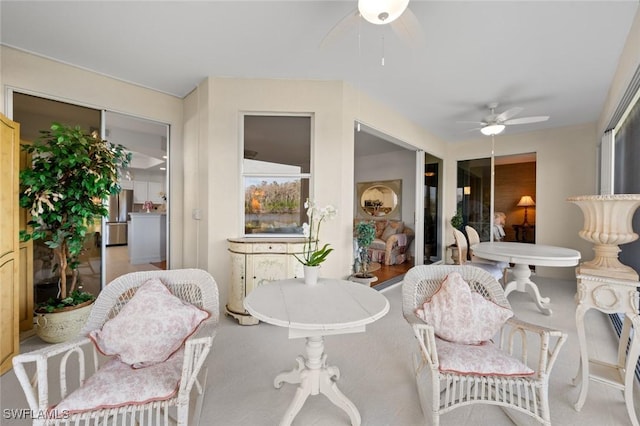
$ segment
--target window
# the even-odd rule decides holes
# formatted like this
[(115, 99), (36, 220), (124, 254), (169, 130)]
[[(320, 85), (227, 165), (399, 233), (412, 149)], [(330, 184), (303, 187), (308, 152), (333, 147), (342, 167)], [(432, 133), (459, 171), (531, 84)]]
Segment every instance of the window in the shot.
[(290, 235), (302, 235), (302, 225), (306, 220), (305, 200), (309, 197), (310, 179), (311, 125), (311, 116), (244, 115), (244, 152), (242, 172), (244, 196), (244, 234), (253, 236), (277, 234)]

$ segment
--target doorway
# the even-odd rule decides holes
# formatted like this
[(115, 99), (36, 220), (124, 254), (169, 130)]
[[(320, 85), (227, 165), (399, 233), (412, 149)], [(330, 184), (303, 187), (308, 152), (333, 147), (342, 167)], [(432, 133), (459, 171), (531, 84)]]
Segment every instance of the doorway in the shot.
[[(501, 216), (500, 222), (501, 232), (497, 232), (494, 224), (493, 238), (498, 240), (535, 243), (535, 210), (536, 188), (536, 153), (526, 153), (522, 154), (495, 157), (494, 164), (493, 205), (494, 217)], [(478, 231), (481, 241), (489, 241), (491, 237), (491, 198), (492, 193), (491, 180), (491, 158), (480, 158), (470, 160), (458, 161), (457, 192), (457, 210), (462, 218), (462, 227), (469, 225)]]
[[(354, 204), (353, 208), (354, 226), (359, 220), (374, 221), (377, 225), (377, 234), (382, 234), (384, 230), (382, 224), (386, 221), (401, 221), (408, 241), (405, 251), (401, 253), (391, 252), (394, 258), (388, 266), (381, 256), (388, 256), (385, 250), (385, 243), (377, 235), (369, 251), (375, 269), (371, 272), (377, 279), (370, 284), (379, 290), (401, 280), (407, 270), (416, 264), (416, 244), (422, 244), (422, 235), (417, 235), (416, 228), (417, 209), (416, 184), (416, 149), (406, 144), (360, 123), (354, 130)], [(360, 190), (369, 184), (382, 184), (386, 182), (394, 189), (397, 205), (394, 205), (388, 218), (379, 214), (371, 214), (366, 204), (368, 200), (359, 200)]]
[[(107, 112), (92, 108), (46, 98), (40, 96), (13, 91), (9, 93), (12, 104), (13, 120), (21, 124), (21, 143), (33, 143), (40, 135), (40, 130), (48, 129), (53, 121), (75, 126), (79, 126), (88, 133), (101, 130), (106, 122), (102, 134), (103, 138), (115, 143), (121, 143), (133, 152), (132, 166), (137, 167), (123, 174), (130, 177), (135, 176), (146, 179), (148, 190), (151, 173), (146, 171), (152, 162), (148, 161), (145, 166), (137, 166), (145, 158), (155, 156), (163, 159), (154, 166), (165, 167), (158, 179), (162, 181), (162, 188), (165, 197), (155, 197), (156, 205), (167, 209), (168, 189), (165, 184), (168, 175), (167, 164), (168, 126), (150, 121), (124, 115)], [(161, 269), (166, 267), (166, 262), (157, 264), (133, 265), (129, 262), (126, 245), (120, 246), (110, 254), (106, 249), (104, 223), (97, 222), (85, 241), (85, 251), (80, 259), (79, 280), (83, 290), (97, 295), (104, 285), (123, 273), (139, 270)], [(34, 298), (36, 303), (57, 294), (57, 286), (51, 252), (41, 241), (36, 241), (33, 247)], [(164, 139), (156, 145), (150, 143), (160, 131), (161, 126)], [(120, 136), (124, 135), (135, 136), (128, 139)], [(127, 179), (125, 186), (134, 181)], [(167, 253), (166, 247), (162, 250)]]

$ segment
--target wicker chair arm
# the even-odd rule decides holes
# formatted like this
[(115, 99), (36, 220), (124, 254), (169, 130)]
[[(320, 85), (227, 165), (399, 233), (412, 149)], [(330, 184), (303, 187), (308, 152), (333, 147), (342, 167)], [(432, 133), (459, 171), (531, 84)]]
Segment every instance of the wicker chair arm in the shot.
[(49, 358), (66, 352), (70, 349), (72, 349), (92, 342), (87, 336), (79, 336), (68, 341), (47, 346), (41, 348), (27, 353), (17, 355), (13, 359), (13, 364), (20, 363), (33, 362), (40, 358)]
[(418, 341), (422, 359), (422, 364), (418, 367), (418, 371), (427, 365), (430, 369), (437, 369), (439, 365), (439, 361), (435, 344), (435, 335), (433, 326), (427, 324), (418, 320), (420, 322), (413, 322), (412, 326), (414, 334)]
[(536, 371), (539, 376), (548, 375), (552, 369), (559, 353), (560, 349), (566, 340), (567, 334), (559, 330), (546, 327), (534, 324), (512, 317), (506, 323), (511, 329), (508, 335), (503, 332), (501, 344), (502, 348), (513, 354), (515, 339), (516, 335), (521, 335), (522, 361), (527, 363), (528, 351), (526, 335), (528, 333), (538, 335), (540, 339), (540, 345), (538, 354), (538, 363)]
[(179, 392), (179, 398), (187, 398), (194, 384), (197, 383), (197, 376), (203, 365), (211, 348), (216, 333), (218, 322), (218, 318), (211, 318), (202, 323), (198, 328), (195, 333), (188, 338), (185, 343), (185, 348)]
[[(43, 412), (47, 410), (51, 404), (49, 400), (49, 376), (48, 371), (49, 359), (62, 354), (64, 360), (74, 353), (78, 354), (78, 369), (80, 376), (80, 380), (84, 380), (85, 374), (89, 360), (84, 356), (83, 346), (91, 346), (93, 356), (89, 358), (94, 362), (94, 369), (97, 369), (97, 356), (91, 340), (85, 336), (80, 336), (66, 342), (52, 345), (27, 353), (17, 355), (13, 359), (14, 372), (25, 394), (30, 409)], [(66, 362), (60, 364), (59, 379), (66, 376)], [(28, 376), (26, 365), (35, 364), (35, 372), (31, 378)], [(66, 383), (60, 380), (61, 392), (62, 397), (66, 396)]]

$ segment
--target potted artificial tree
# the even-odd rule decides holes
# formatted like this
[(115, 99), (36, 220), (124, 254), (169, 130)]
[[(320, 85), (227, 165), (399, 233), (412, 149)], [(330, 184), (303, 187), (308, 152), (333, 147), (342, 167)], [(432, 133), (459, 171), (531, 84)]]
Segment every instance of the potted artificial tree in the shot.
[(355, 229), (358, 251), (357, 265), (358, 265), (355, 277), (356, 281), (369, 284), (373, 281), (375, 277), (369, 270), (369, 258), (368, 249), (375, 238), (375, 227), (372, 222), (365, 221), (357, 223)]
[[(22, 146), (22, 150), (31, 155), (31, 166), (20, 171), (20, 206), (27, 209), (31, 217), (28, 231), (21, 231), (21, 240), (43, 240), (44, 244), (52, 250), (56, 264), (55, 271), (58, 275), (58, 295), (36, 306), (37, 323), (36, 332), (43, 340), (53, 343), (64, 341), (78, 333), (88, 315), (94, 296), (77, 289), (79, 257), (84, 249), (85, 235), (94, 221), (108, 215), (105, 203), (109, 195), (117, 194), (120, 189), (118, 183), (120, 170), (127, 167), (131, 156), (122, 145), (113, 145), (97, 136), (84, 133), (79, 126), (73, 127), (53, 122), (49, 130), (41, 131), (41, 137), (32, 144)], [(71, 325), (60, 325), (68, 319), (62, 317), (71, 317)], [(83, 306), (84, 312), (72, 312)]]

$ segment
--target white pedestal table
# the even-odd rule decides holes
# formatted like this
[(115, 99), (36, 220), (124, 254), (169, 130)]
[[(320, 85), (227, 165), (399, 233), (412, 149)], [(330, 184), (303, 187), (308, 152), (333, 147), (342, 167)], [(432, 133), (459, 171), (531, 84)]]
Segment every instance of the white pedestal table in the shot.
[(529, 265), (553, 267), (566, 267), (578, 265), (581, 255), (577, 250), (566, 248), (546, 245), (511, 242), (482, 242), (471, 247), (475, 256), (485, 259), (513, 263), (512, 274), (515, 279), (505, 285), (505, 297), (513, 291), (527, 292), (534, 300), (540, 311), (548, 316), (553, 312), (546, 306), (551, 300), (547, 297), (542, 297), (536, 284), (530, 279), (531, 273)]
[(284, 382), (299, 385), (294, 398), (285, 413), (280, 425), (290, 425), (308, 397), (312, 395), (324, 394), (329, 400), (347, 413), (353, 426), (361, 425), (361, 417), (357, 407), (338, 389), (336, 381), (341, 377), (338, 367), (327, 365), (324, 350), (324, 336), (360, 332), (364, 332), (366, 325), (384, 316), (389, 311), (389, 302), (381, 293), (366, 286), (349, 281), (320, 278), (316, 285), (305, 285), (303, 279), (281, 280), (262, 285), (253, 290), (244, 301), (245, 308), (252, 316), (266, 323), (288, 328), (290, 339), (306, 337), (306, 356), (297, 356), (297, 368), (277, 375), (274, 381), (274, 387), (281, 388)]

